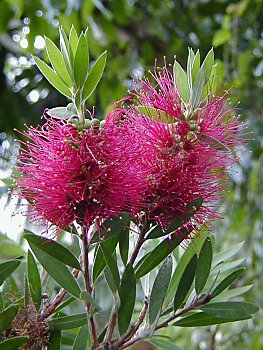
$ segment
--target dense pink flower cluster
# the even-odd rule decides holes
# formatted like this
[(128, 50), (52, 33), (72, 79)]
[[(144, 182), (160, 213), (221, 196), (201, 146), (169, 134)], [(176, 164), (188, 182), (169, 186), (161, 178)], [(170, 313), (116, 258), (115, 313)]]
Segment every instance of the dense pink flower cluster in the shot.
[(132, 213), (137, 212), (140, 201), (141, 189), (138, 170), (126, 161), (128, 150), (123, 147), (118, 147), (114, 137), (114, 130), (106, 127), (93, 127), (79, 131), (73, 125), (61, 120), (48, 118), (45, 124), (36, 128), (30, 127), (24, 135), (30, 140), (22, 148), (19, 158), (19, 168), (21, 175), (17, 180), (21, 193), (29, 202), (33, 209), (34, 217), (47, 219), (52, 225), (64, 228), (71, 224), (74, 219), (79, 223), (89, 226), (92, 221), (113, 216), (124, 210), (128, 210)]
[[(96, 221), (114, 216), (124, 210), (134, 215), (142, 210), (147, 213), (148, 220), (153, 223), (158, 222), (165, 230), (173, 220), (182, 220), (182, 227), (190, 231), (218, 216), (214, 208), (224, 189), (227, 169), (237, 159), (233, 154), (233, 147), (243, 141), (239, 136), (239, 116), (234, 116), (225, 95), (221, 96), (210, 95), (194, 110), (187, 110), (182, 103), (171, 73), (165, 64), (161, 70), (156, 68), (152, 74), (153, 82), (145, 78), (139, 82), (140, 88), (113, 106), (106, 118), (104, 126), (93, 126), (79, 130), (75, 126), (60, 119), (47, 118), (45, 124), (36, 128), (29, 128), (24, 134), (30, 141), (23, 146), (19, 161), (19, 168), (22, 175), (17, 179), (21, 192), (31, 205), (36, 217), (41, 217), (60, 228), (65, 228), (74, 220), (87, 226)], [(190, 204), (200, 198), (204, 201), (202, 205), (192, 216), (193, 209)]]

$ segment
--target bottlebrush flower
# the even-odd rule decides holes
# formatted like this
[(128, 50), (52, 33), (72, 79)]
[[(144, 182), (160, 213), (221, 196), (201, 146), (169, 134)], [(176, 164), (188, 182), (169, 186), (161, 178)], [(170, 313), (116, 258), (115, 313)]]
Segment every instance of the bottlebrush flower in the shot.
[[(238, 159), (233, 154), (233, 147), (243, 141), (238, 136), (240, 127), (239, 116), (234, 116), (226, 98), (226, 94), (219, 96), (209, 95), (204, 101), (200, 102), (196, 109), (189, 112), (180, 99), (179, 93), (174, 83), (174, 77), (165, 64), (162, 69), (157, 69), (151, 74), (154, 81), (154, 85), (146, 78), (139, 81), (140, 89), (131, 93), (132, 98), (135, 105), (126, 110), (126, 126), (134, 131), (134, 142), (138, 143), (144, 151), (144, 156), (139, 161), (145, 175), (146, 188), (144, 196), (148, 213), (150, 220), (156, 220), (165, 229), (173, 220), (178, 219), (186, 223), (182, 226), (190, 231), (209, 220), (219, 216), (214, 209), (222, 194), (227, 177), (227, 168)], [(189, 215), (193, 208), (189, 209), (189, 203), (199, 198), (203, 198), (203, 204), (194, 216), (189, 220)]]
[(45, 124), (34, 128), (30, 126), (24, 134), (30, 141), (23, 144), (19, 158), (19, 169), (22, 175), (16, 179), (22, 195), (29, 201), (36, 219), (43, 218), (50, 222), (51, 226), (55, 225), (60, 229), (67, 227), (74, 220), (83, 225), (89, 226), (92, 221), (106, 218), (116, 215), (123, 210), (136, 211), (141, 192), (137, 187), (141, 185), (133, 174), (134, 170), (126, 160), (130, 152), (124, 147), (115, 147), (114, 133), (109, 122), (103, 127), (92, 127), (78, 131), (75, 126), (58, 119), (47, 118)]

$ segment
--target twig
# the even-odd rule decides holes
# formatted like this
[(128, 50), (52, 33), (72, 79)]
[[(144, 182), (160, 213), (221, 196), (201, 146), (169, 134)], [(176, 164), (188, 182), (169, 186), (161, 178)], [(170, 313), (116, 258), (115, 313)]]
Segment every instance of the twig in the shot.
[(148, 226), (147, 219), (145, 215), (144, 219), (144, 223), (143, 226), (142, 226), (140, 231), (139, 236), (132, 254), (130, 259), (129, 262), (132, 266), (133, 265), (137, 257), (141, 247), (145, 241), (145, 235), (147, 232), (149, 227)]
[[(86, 231), (86, 229), (84, 225), (81, 229), (82, 233), (81, 235), (82, 243), (82, 254), (83, 268), (85, 284), (87, 292), (91, 294), (92, 290), (91, 283), (90, 285), (89, 266), (89, 249)], [(86, 305), (86, 309), (88, 321), (89, 323), (90, 333), (92, 340), (92, 347), (93, 349), (99, 346), (98, 340), (97, 338), (95, 324), (93, 316), (90, 311), (91, 307), (90, 303), (87, 300)]]
[(212, 332), (212, 329), (210, 335), (209, 350), (215, 350), (215, 341), (216, 335), (218, 328), (218, 326), (215, 326), (215, 327)]
[[(59, 292), (51, 303), (48, 304), (42, 311), (40, 317), (40, 321), (42, 321), (48, 317), (54, 312), (57, 307), (61, 302), (67, 293), (67, 292), (65, 289), (61, 288)], [(76, 278), (78, 277), (79, 271), (80, 270), (74, 269), (72, 271), (73, 276)]]
[(113, 298), (113, 303), (111, 313), (109, 320), (109, 325), (108, 323), (107, 331), (104, 338), (105, 340), (105, 342), (109, 342), (111, 340), (113, 333), (117, 320), (117, 297), (115, 294)]

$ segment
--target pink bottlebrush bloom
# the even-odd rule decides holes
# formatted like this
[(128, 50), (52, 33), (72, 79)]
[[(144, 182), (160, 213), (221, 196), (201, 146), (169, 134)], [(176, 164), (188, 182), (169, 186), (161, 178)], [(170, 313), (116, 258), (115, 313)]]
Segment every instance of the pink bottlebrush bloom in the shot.
[[(190, 116), (186, 117), (177, 91), (174, 84), (173, 77), (166, 65), (160, 70), (155, 67), (155, 71), (151, 74), (155, 81), (154, 86), (148, 78), (140, 80), (140, 89), (131, 93), (135, 105), (127, 109), (127, 125), (133, 129), (134, 137), (144, 152), (144, 157), (140, 160), (143, 173), (147, 173), (145, 196), (149, 218), (158, 222), (164, 229), (175, 219), (185, 220), (184, 227), (190, 231), (194, 228), (203, 224), (209, 219), (213, 219), (218, 216), (214, 209), (222, 194), (227, 177), (227, 167), (237, 160), (233, 153), (233, 148), (236, 144), (240, 144), (242, 140), (238, 135), (240, 127), (239, 116), (233, 116), (225, 96), (208, 96)], [(189, 213), (188, 203), (200, 197), (203, 199), (203, 205), (188, 222), (185, 218)], [(152, 108), (159, 110), (159, 118), (155, 116)], [(165, 111), (165, 118), (162, 116)]]
[(85, 129), (79, 131), (72, 125), (60, 120), (48, 118), (43, 126), (31, 127), (23, 134), (30, 140), (23, 145), (19, 159), (19, 169), (22, 176), (16, 179), (22, 195), (29, 201), (36, 219), (43, 218), (50, 222), (52, 226), (56, 225), (60, 229), (67, 227), (74, 220), (83, 225), (89, 226), (92, 221), (103, 219), (113, 216), (124, 210), (134, 211), (139, 200), (140, 194), (136, 180), (133, 179), (133, 175), (125, 161), (127, 153), (123, 154), (124, 150), (114, 146), (114, 136), (109, 126)]

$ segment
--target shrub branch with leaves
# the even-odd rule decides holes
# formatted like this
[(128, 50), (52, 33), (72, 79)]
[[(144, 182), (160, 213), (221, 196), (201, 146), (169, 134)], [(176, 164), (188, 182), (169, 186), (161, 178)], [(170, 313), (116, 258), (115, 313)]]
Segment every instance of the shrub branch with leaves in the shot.
[[(63, 342), (63, 330), (79, 329), (72, 343), (72, 350), (94, 349), (99, 350), (124, 349), (144, 338), (161, 349), (180, 349), (177, 345), (161, 335), (160, 330), (166, 327), (199, 327), (250, 319), (258, 309), (253, 303), (228, 300), (245, 292), (250, 286), (229, 289), (244, 269), (243, 260), (226, 261), (237, 253), (242, 245), (214, 255), (214, 238), (206, 235), (212, 220), (219, 217), (216, 209), (226, 185), (228, 167), (238, 160), (232, 150), (243, 142), (242, 125), (229, 106), (225, 94), (218, 94), (216, 67), (212, 48), (201, 65), (199, 50), (196, 54), (190, 48), (186, 73), (176, 59), (171, 73), (165, 61), (163, 69), (156, 67), (150, 77), (137, 81), (130, 95), (115, 103), (103, 121), (96, 120), (94, 112), (86, 111), (85, 102), (94, 91), (102, 76), (106, 60), (106, 51), (90, 67), (87, 32), (79, 35), (73, 26), (68, 36), (60, 28), (60, 49), (46, 37), (46, 50), (51, 66), (35, 56), (35, 62), (41, 72), (55, 88), (71, 101), (66, 107), (57, 107), (46, 111), (43, 124), (21, 133), (29, 140), (22, 144), (18, 164), (20, 175), (16, 179), (21, 195), (28, 200), (28, 214), (33, 222), (46, 223), (41, 236), (25, 230), (23, 237), (29, 244), (24, 285), (24, 297), (18, 298), (6, 296), (5, 291), (15, 270), (24, 264), (24, 256), (0, 263), (0, 282), (4, 285), (1, 294), (0, 349), (60, 349)], [(73, 234), (75, 248), (71, 250), (53, 238), (63, 233)], [(73, 302), (79, 302), (79, 309), (85, 308), (85, 313), (67, 314), (66, 309)], [(106, 305), (100, 297), (102, 288), (113, 295), (111, 305)], [(52, 293), (45, 281), (47, 277), (53, 288), (56, 283), (61, 288), (52, 299)], [(185, 248), (183, 255), (178, 259), (179, 245)], [(39, 271), (40, 265), (44, 268), (42, 280)], [(73, 252), (76, 247), (80, 254), (79, 258)]]

